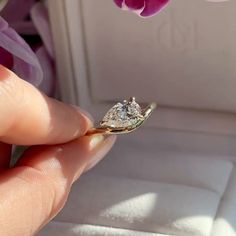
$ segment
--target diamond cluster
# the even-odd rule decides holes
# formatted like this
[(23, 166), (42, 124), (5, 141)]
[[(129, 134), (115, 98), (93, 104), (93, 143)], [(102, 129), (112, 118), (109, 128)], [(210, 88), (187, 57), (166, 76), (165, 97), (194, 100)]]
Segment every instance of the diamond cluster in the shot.
[(119, 128), (123, 128), (132, 126), (138, 122), (139, 120), (143, 118), (142, 114), (142, 110), (138, 103), (137, 104), (135, 100), (136, 99), (132, 98), (128, 101), (125, 100), (123, 103), (118, 103), (111, 108), (106, 114), (100, 124), (103, 127)]

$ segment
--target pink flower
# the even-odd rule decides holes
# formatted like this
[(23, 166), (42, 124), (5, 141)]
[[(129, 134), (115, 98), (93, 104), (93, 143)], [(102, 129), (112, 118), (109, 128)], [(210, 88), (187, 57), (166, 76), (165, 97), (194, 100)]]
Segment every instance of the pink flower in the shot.
[(121, 8), (127, 10), (127, 9), (135, 12), (141, 16), (144, 17), (148, 17), (153, 15), (157, 13), (166, 6), (169, 1), (170, 0), (114, 0), (115, 3)]

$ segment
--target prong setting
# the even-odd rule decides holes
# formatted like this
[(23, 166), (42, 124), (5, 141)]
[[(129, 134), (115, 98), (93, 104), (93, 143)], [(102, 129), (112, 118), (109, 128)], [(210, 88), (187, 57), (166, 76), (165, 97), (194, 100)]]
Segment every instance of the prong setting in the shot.
[(132, 132), (142, 125), (151, 114), (156, 107), (156, 103), (152, 103), (148, 106), (143, 109), (142, 109), (140, 105), (136, 102), (135, 97), (130, 97), (128, 101), (123, 99), (123, 103), (119, 102), (112, 107), (105, 115), (103, 119), (102, 119), (100, 123), (100, 127), (92, 129), (87, 133), (90, 134), (102, 133), (105, 134), (120, 134)]
[(123, 103), (118, 102), (118, 103), (111, 108), (106, 114), (100, 123), (101, 127), (110, 128), (117, 128), (115, 129), (127, 128), (136, 126), (137, 123), (139, 123), (145, 119), (142, 113), (142, 110), (139, 104), (135, 101), (135, 97), (130, 97), (130, 98), (127, 103), (127, 100), (124, 100)]

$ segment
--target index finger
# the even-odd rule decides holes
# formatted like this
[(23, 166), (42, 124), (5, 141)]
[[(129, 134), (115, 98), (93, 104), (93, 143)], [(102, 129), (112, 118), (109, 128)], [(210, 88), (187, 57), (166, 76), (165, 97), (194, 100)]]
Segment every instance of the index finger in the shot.
[(20, 79), (12, 72), (0, 65), (0, 139), (2, 142), (22, 145), (49, 144), (63, 143), (74, 139), (86, 133), (86, 132), (91, 125), (91, 121), (80, 111), (73, 107), (48, 97), (42, 93), (33, 86), (25, 81)]

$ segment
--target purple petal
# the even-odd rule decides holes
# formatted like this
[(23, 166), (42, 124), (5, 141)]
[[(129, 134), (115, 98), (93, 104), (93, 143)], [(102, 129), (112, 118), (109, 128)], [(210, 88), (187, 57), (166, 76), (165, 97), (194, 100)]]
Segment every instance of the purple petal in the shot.
[(124, 0), (114, 0), (114, 1), (118, 7), (122, 8)]
[(125, 0), (125, 3), (128, 8), (132, 10), (136, 10), (144, 8), (145, 4), (145, 0)]
[(30, 14), (31, 12), (31, 17), (34, 24), (39, 33), (44, 44), (49, 54), (52, 58), (54, 57), (53, 46), (51, 31), (49, 20), (48, 12), (45, 6), (41, 2), (37, 2), (32, 8)]
[(44, 77), (42, 82), (39, 87), (39, 89), (49, 96), (53, 96), (55, 93), (56, 87), (55, 89), (56, 82), (55, 77), (56, 79), (54, 63), (48, 53), (45, 47), (43, 46), (41, 46), (41, 47), (37, 49), (36, 54), (38, 58), (44, 73)]
[(18, 22), (13, 22), (11, 23), (11, 27), (17, 32), (22, 35), (37, 35), (38, 33), (33, 23), (31, 22), (33, 21), (20, 21)]
[(29, 14), (29, 12), (31, 8), (36, 1), (37, 0), (9, 0), (7, 4), (1, 12), (1, 16), (10, 23), (12, 22), (23, 21)]
[(145, 0), (145, 5), (144, 9), (141, 13), (140, 15), (144, 17), (152, 16), (153, 15), (159, 12), (162, 8), (166, 6), (169, 1), (170, 0)]
[(16, 32), (16, 31), (11, 28), (9, 28), (7, 23), (1, 16), (0, 18), (0, 47), (12, 54), (14, 62), (13, 69), (16, 74), (23, 79), (24, 79), (30, 82), (36, 86), (38, 86), (41, 82), (43, 78), (43, 72), (36, 56), (28, 45)]

